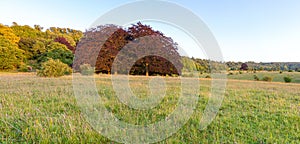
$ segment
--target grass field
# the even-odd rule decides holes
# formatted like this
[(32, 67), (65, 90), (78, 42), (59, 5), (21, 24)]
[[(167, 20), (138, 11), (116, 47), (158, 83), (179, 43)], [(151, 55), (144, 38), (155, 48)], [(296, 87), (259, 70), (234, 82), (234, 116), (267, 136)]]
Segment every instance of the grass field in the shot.
[(228, 75), (228, 79), (246, 80), (254, 80), (254, 75), (256, 75), (261, 79), (266, 76), (268, 76), (272, 77), (274, 82), (284, 82), (284, 77), (288, 77), (292, 78), (292, 83), (300, 83), (300, 72), (284, 72), (281, 74), (278, 72), (258, 72), (254, 73), (252, 72), (246, 73), (248, 72), (243, 72), (243, 74), (239, 74), (239, 72), (233, 72), (233, 75)]
[[(200, 79), (200, 89), (199, 102), (195, 111), (190, 120), (175, 134), (160, 143), (300, 143), (300, 84), (294, 83), (281, 83), (232, 80), (228, 80), (227, 87), (223, 103), (218, 114), (212, 123), (204, 130), (199, 130), (199, 123), (201, 116), (209, 97), (210, 89), (210, 79)], [(80, 109), (77, 105), (72, 86), (72, 77), (68, 76), (59, 78), (41, 78), (31, 74), (13, 74), (5, 73), (0, 75), (0, 143), (111, 143), (113, 142), (98, 133), (89, 125), (81, 114)], [(166, 83), (168, 86), (166, 96), (158, 106), (150, 110), (143, 111), (133, 110), (122, 104), (117, 100), (110, 81), (110, 77), (103, 75), (95, 77), (99, 94), (106, 96), (105, 107), (123, 121), (134, 124), (143, 125), (164, 119), (175, 108), (179, 90), (177, 78), (165, 77)], [(150, 78), (142, 77), (130, 77), (130, 85), (134, 93), (138, 94), (139, 97), (145, 97), (149, 92), (147, 88), (141, 86), (141, 83), (147, 83)], [(253, 74), (237, 75), (228, 78), (237, 79), (247, 79), (246, 75), (253, 80)], [(242, 75), (246, 78), (237, 78)], [(299, 74), (294, 76), (299, 78)], [(278, 79), (274, 77), (274, 82)]]

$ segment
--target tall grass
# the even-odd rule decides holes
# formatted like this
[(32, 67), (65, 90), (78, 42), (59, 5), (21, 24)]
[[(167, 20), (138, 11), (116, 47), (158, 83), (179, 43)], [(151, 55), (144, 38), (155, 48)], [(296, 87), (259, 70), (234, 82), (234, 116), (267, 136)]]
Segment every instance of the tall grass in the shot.
[[(199, 102), (195, 111), (188, 123), (181, 128), (178, 132), (160, 143), (300, 143), (300, 91), (299, 84), (270, 83), (251, 81), (228, 81), (228, 85), (223, 103), (217, 116), (213, 122), (204, 130), (199, 130), (199, 123), (210, 93), (210, 79), (200, 79), (200, 85)], [(68, 76), (59, 78), (41, 78), (34, 75), (26, 74), (0, 74), (0, 143), (110, 143), (112, 142), (97, 132), (89, 125), (81, 114), (72, 90), (72, 77)], [(179, 97), (178, 92), (179, 90), (177, 78), (166, 77), (167, 93), (160, 105), (152, 109), (140, 111), (134, 110), (119, 102), (112, 87), (109, 76), (101, 75), (96, 77), (97, 88), (100, 94), (105, 96), (105, 106), (110, 111), (119, 119), (126, 122), (139, 125), (144, 125), (164, 119), (176, 107), (176, 103)], [(134, 93), (141, 98), (146, 97), (149, 92), (148, 88), (142, 86), (148, 82), (150, 78), (140, 77), (130, 77), (130, 85)]]

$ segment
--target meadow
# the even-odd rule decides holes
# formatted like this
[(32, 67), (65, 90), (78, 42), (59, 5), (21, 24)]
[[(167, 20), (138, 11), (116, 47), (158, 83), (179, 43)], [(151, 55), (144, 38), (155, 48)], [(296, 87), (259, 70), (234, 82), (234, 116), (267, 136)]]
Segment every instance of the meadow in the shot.
[(242, 74), (241, 74), (237, 71), (235, 71), (228, 75), (228, 79), (246, 80), (254, 80), (254, 75), (258, 76), (259, 79), (261, 79), (266, 76), (267, 76), (271, 77), (273, 82), (284, 82), (284, 77), (289, 77), (293, 80), (290, 82), (295, 83), (300, 83), (300, 72), (288, 72), (286, 71), (281, 73), (277, 71), (271, 72), (259, 72), (259, 71), (255, 73), (251, 72), (242, 72)]
[[(204, 130), (199, 130), (199, 122), (205, 107), (209, 99), (211, 79), (202, 78), (198, 79), (200, 83), (199, 101), (194, 113), (185, 125), (176, 133), (163, 141), (158, 143), (300, 143), (300, 84), (294, 83), (271, 82), (253, 81), (253, 73), (251, 74), (235, 75), (227, 77), (234, 79), (239, 76), (244, 77), (235, 79), (247, 79), (247, 75), (251, 81), (235, 80), (228, 79), (227, 86), (222, 105), (214, 121)], [(82, 115), (75, 98), (72, 85), (72, 76), (66, 76), (59, 78), (44, 78), (38, 77), (31, 73), (1, 73), (0, 78), (0, 143), (116, 143), (106, 138), (93, 129)], [(98, 92), (105, 97), (105, 107), (119, 119), (126, 122), (139, 125), (144, 125), (164, 119), (171, 112), (175, 109), (179, 95), (178, 78), (170, 77), (162, 77), (167, 82), (166, 95), (158, 106), (149, 110), (134, 110), (119, 102), (113, 90), (110, 77), (106, 75), (95, 75)], [(149, 92), (148, 88), (142, 86), (148, 83), (152, 77), (137, 77), (133, 76), (129, 78), (132, 91), (140, 97), (146, 97)], [(275, 77), (273, 81), (277, 81)]]

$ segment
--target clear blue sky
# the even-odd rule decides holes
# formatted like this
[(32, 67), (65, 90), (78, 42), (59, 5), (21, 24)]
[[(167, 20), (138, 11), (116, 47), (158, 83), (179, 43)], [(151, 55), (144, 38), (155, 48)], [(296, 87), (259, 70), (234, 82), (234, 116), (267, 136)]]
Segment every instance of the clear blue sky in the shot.
[[(213, 33), (217, 40), (223, 53), (225, 61), (245, 61), (268, 62), (274, 61), (293, 62), (300, 62), (300, 0), (174, 0), (173, 2), (177, 3), (186, 8), (192, 11), (200, 17), (208, 26)], [(51, 26), (66, 27), (83, 30), (87, 28), (100, 16), (106, 12), (125, 3), (132, 2), (134, 0), (41, 0), (2, 0), (0, 3), (0, 23), (10, 25), (14, 21), (22, 25), (26, 24), (31, 25), (38, 24), (46, 28)], [(175, 41), (179, 41), (180, 45), (186, 49), (192, 55), (196, 57), (202, 57), (201, 51), (197, 51), (187, 47), (192, 45), (190, 41), (179, 40), (178, 34), (170, 32), (170, 29), (155, 25), (153, 27), (174, 38)]]

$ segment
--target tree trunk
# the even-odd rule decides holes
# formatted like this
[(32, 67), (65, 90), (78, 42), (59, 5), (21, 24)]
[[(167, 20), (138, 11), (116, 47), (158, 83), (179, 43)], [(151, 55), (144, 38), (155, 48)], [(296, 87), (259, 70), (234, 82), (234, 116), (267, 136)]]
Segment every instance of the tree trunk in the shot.
[(149, 72), (148, 63), (146, 63), (146, 76), (149, 76)]
[(118, 68), (115, 68), (114, 73), (114, 75), (117, 75), (118, 74), (117, 69)]

